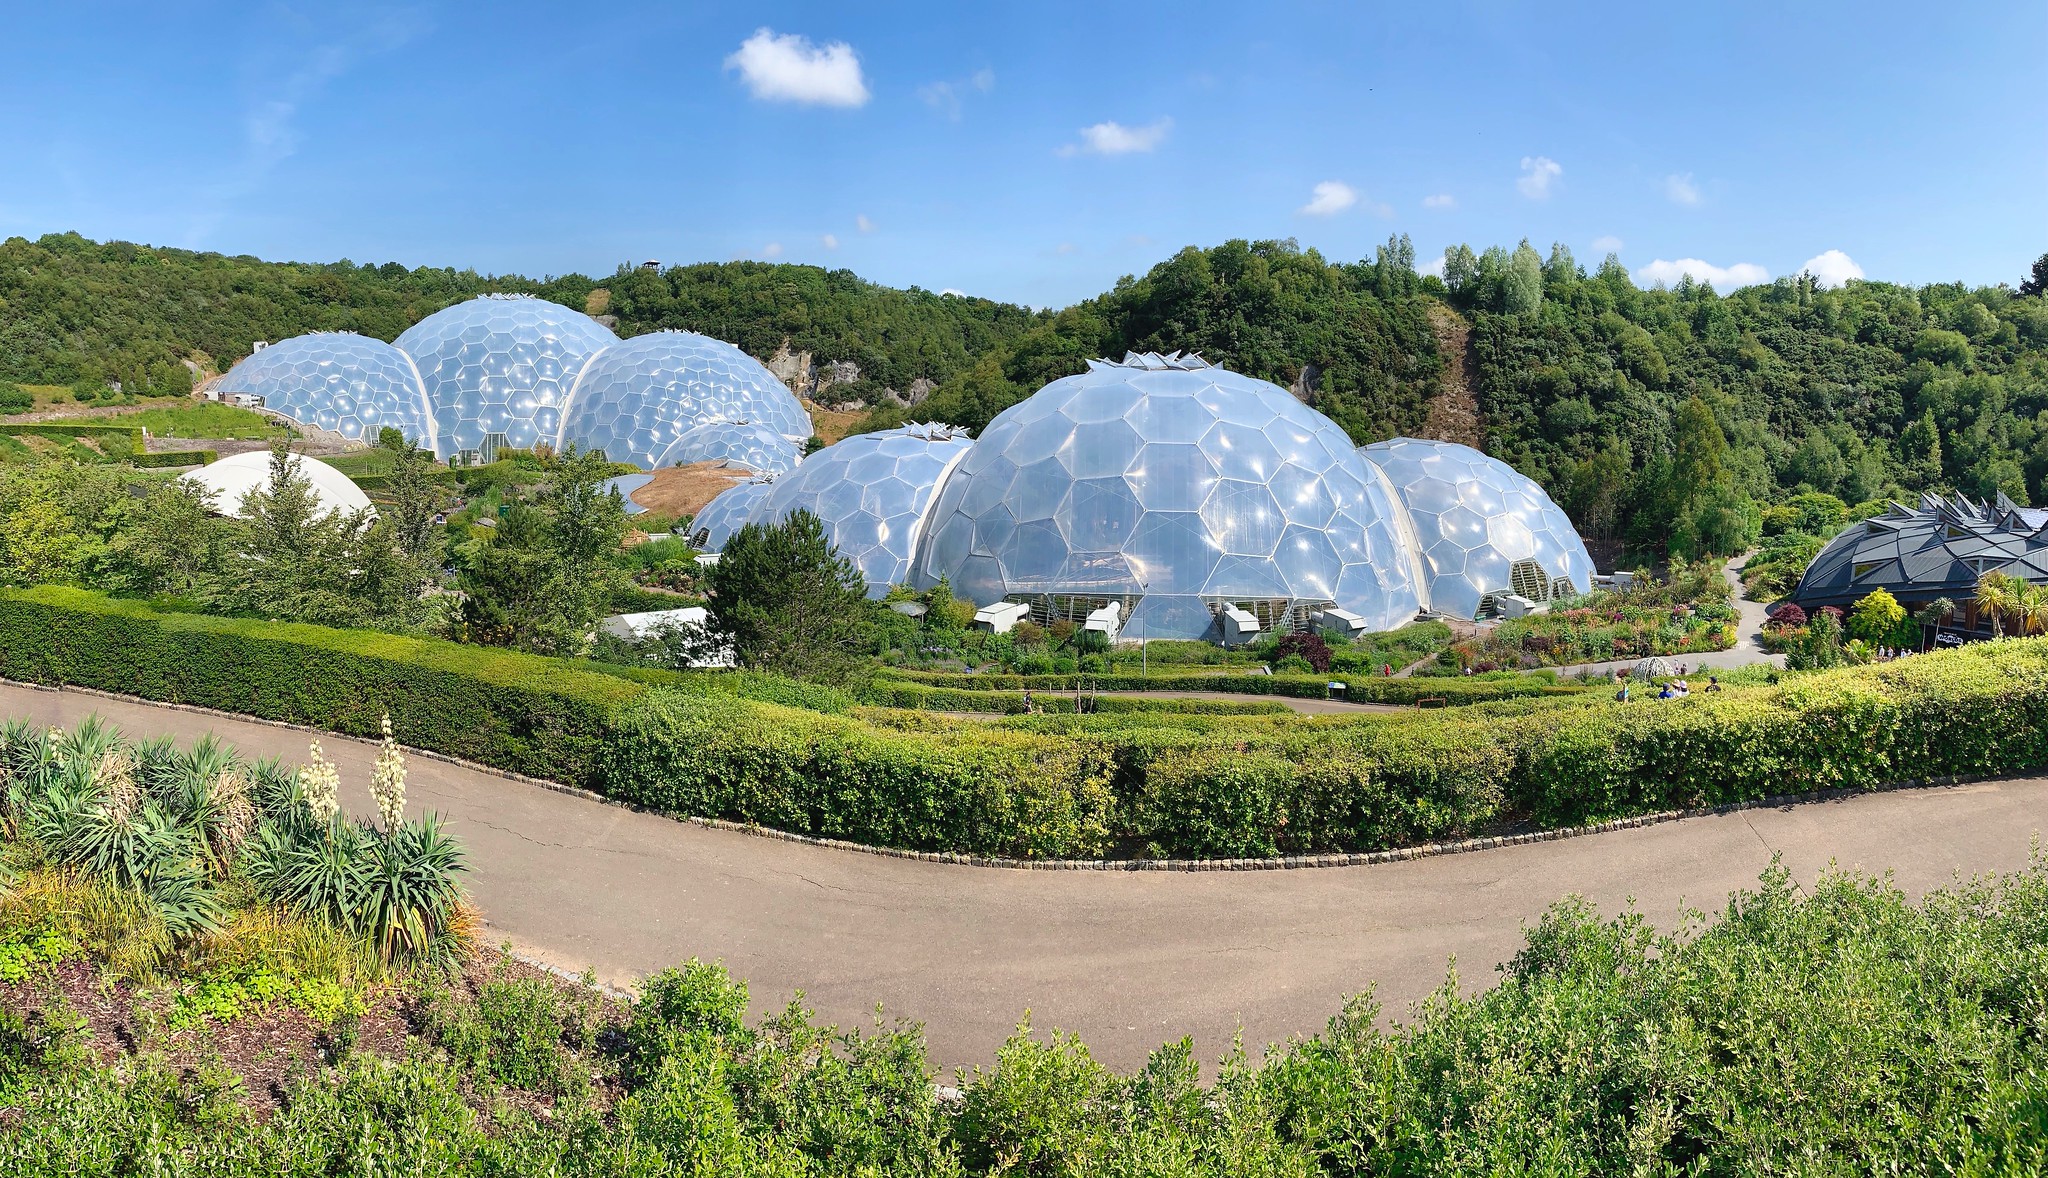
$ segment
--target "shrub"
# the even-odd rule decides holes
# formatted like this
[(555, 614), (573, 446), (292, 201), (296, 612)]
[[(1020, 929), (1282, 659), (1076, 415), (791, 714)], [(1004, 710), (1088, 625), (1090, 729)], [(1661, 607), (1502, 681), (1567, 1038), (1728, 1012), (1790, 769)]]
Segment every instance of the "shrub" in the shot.
[(473, 1002), (459, 1001), (437, 986), (425, 1009), (428, 1032), (458, 1065), (505, 1085), (561, 1096), (588, 1088), (589, 1070), (576, 1056), (595, 1047), (596, 1024), (595, 998), (586, 990), (578, 999), (551, 981), (493, 976), (483, 983)]
[(1790, 629), (1806, 626), (1808, 619), (1806, 612), (1795, 603), (1787, 602), (1774, 607), (1768, 614), (1769, 622), (1777, 627)]
[(1280, 663), (1292, 658), (1304, 660), (1308, 669), (1319, 674), (1329, 672), (1331, 664), (1332, 652), (1326, 641), (1319, 635), (1302, 631), (1295, 631), (1282, 636), (1274, 647), (1273, 658)]

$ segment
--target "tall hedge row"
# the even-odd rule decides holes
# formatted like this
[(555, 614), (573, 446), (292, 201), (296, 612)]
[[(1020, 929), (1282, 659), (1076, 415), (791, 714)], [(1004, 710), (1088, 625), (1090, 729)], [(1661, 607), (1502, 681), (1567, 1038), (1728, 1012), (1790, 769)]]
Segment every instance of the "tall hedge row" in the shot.
[(594, 782), (614, 710), (647, 689), (625, 678), (582, 670), (576, 664), (487, 648), (379, 633), (155, 611), (142, 604), (63, 587), (46, 586), (0, 593), (0, 676), (33, 682), (71, 684), (304, 724), (356, 735), (373, 736), (387, 710), (404, 740), (414, 745), (519, 772), (577, 784)]
[(1144, 855), (1245, 857), (1390, 847), (1468, 834), (1510, 819), (1557, 825), (1830, 788), (1866, 789), (1908, 778), (2029, 771), (2048, 765), (2048, 639), (2015, 640), (1675, 700), (1614, 703), (1602, 693), (1506, 700), (1443, 711), (1366, 716), (1168, 712), (960, 719), (901, 709), (858, 707), (847, 694), (755, 676), (592, 671), (592, 665), (389, 635), (151, 611), (73, 589), (0, 591), (0, 676), (95, 687), (370, 735), (387, 709), (407, 742), (673, 811), (885, 846), (1032, 858)]

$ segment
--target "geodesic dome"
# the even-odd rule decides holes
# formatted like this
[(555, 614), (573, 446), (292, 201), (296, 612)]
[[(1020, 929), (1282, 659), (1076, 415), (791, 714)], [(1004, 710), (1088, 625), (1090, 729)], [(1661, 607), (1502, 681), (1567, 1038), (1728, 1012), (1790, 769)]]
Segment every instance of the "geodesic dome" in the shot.
[(1386, 479), (1403, 511), (1422, 563), (1425, 604), (1434, 611), (1469, 619), (1477, 617), (1488, 594), (1513, 592), (1536, 600), (1591, 591), (1595, 563), (1566, 515), (1535, 482), (1499, 460), (1460, 444), (1402, 437), (1362, 447), (1361, 453)]
[(1091, 362), (1088, 371), (1052, 382), (994, 419), (939, 493), (919, 560), (919, 585), (948, 577), (955, 591), (978, 602), (1024, 599), (1062, 616), (1111, 598), (1128, 610), (1123, 637), (1200, 638), (1214, 633), (1216, 612), (1228, 605), (1248, 604), (1265, 625), (1300, 624), (1315, 607), (1334, 605), (1362, 615), (1376, 631), (1411, 621), (1420, 606), (1420, 584), (1394, 530), (1395, 503), (1339, 427), (1280, 388), (1176, 353)]
[(771, 480), (762, 478), (738, 484), (720, 493), (692, 518), (688, 535), (690, 545), (702, 552), (719, 552), (734, 533), (751, 521), (752, 515), (774, 486)]
[(262, 396), (265, 408), (304, 426), (337, 433), (349, 439), (374, 443), (381, 427), (399, 428), (409, 439), (426, 438), (430, 432), (424, 390), (409, 355), (377, 339), (346, 332), (317, 332), (284, 340), (256, 352), (232, 367), (217, 386), (223, 392)]
[(648, 469), (685, 460), (664, 457), (684, 432), (709, 421), (750, 422), (772, 433), (802, 440), (812, 435), (812, 423), (798, 399), (761, 364), (733, 345), (687, 331), (658, 331), (616, 343), (595, 356), (577, 380), (572, 401), (559, 427), (558, 441), (587, 449), (602, 449), (612, 461), (631, 462)]
[(556, 440), (572, 385), (590, 357), (618, 341), (608, 329), (580, 312), (530, 296), (489, 294), (455, 305), (427, 317), (400, 335), (394, 345), (412, 357), (420, 376), (435, 429), (432, 443), (436, 456), (446, 462), (461, 451), (480, 449), (488, 435), (502, 435), (506, 445), (522, 448)]
[(654, 465), (667, 466), (709, 461), (721, 461), (764, 475), (784, 474), (795, 468), (802, 456), (796, 443), (765, 427), (747, 422), (712, 421), (687, 429), (661, 453)]
[(910, 580), (925, 516), (942, 481), (973, 445), (964, 432), (949, 426), (912, 424), (894, 430), (851, 436), (808, 457), (791, 473), (778, 479), (749, 522), (779, 523), (796, 510), (805, 509), (819, 517), (838, 552), (858, 565), (873, 597), (880, 598), (891, 585)]

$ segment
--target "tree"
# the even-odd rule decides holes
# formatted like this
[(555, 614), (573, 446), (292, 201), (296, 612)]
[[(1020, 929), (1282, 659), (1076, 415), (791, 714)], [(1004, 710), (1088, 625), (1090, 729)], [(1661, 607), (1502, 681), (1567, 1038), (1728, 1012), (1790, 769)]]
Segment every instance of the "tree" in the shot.
[[(1921, 627), (1934, 630), (1938, 633), (1940, 627), (1957, 612), (1957, 604), (1947, 597), (1939, 597), (1924, 605), (1914, 616), (1914, 621)], [(1925, 648), (1924, 640), (1921, 645)]]
[(494, 531), (462, 547), (464, 601), (459, 618), (467, 640), (559, 655), (581, 653), (596, 624), (625, 585), (626, 575), (613, 561), (626, 529), (622, 498), (604, 485), (611, 467), (599, 454), (570, 452), (548, 466), (548, 478), (524, 501), (510, 503)]
[(1503, 310), (1509, 315), (1528, 315), (1536, 311), (1543, 298), (1543, 264), (1541, 258), (1525, 238), (1510, 257), (1503, 283)]
[(126, 506), (121, 522), (107, 542), (107, 579), (120, 588), (147, 595), (169, 594), (208, 598), (218, 573), (228, 529), (213, 510), (212, 493), (182, 479), (171, 480), (153, 490), (149, 495)]
[(1980, 576), (1974, 595), (1974, 603), (1981, 614), (1986, 615), (1991, 622), (1995, 638), (2003, 638), (2004, 617), (2017, 607), (2019, 600), (2018, 589), (2020, 584), (2016, 578), (2002, 572), (1992, 571)]
[(2045, 253), (2033, 263), (2028, 279), (2022, 281), (2017, 291), (2020, 298), (2038, 298), (2048, 293), (2048, 253)]
[(779, 524), (747, 524), (732, 536), (709, 571), (708, 626), (711, 638), (730, 649), (742, 667), (826, 682), (842, 682), (853, 676), (871, 645), (873, 603), (867, 601), (863, 577), (850, 559), (839, 556), (826, 538), (820, 519), (801, 509)]
[(430, 609), (423, 592), (434, 575), (430, 566), (401, 552), (392, 525), (367, 511), (344, 513), (325, 506), (285, 445), (273, 446), (268, 481), (243, 496), (240, 520), (229, 521), (214, 603), (229, 610), (273, 618), (347, 627), (409, 629), (422, 625)]
[(1477, 276), (1479, 260), (1468, 245), (1461, 244), (1444, 249), (1444, 280), (1448, 288), (1454, 292), (1460, 292)]
[(1887, 589), (1879, 588), (1857, 601), (1850, 612), (1847, 628), (1852, 635), (1874, 644), (1895, 643), (1898, 639), (1898, 632), (1907, 619), (1907, 612)]
[(409, 557), (440, 563), (442, 543), (436, 518), (442, 503), (441, 489), (431, 481), (432, 457), (410, 444), (398, 430), (386, 426), (380, 433), (379, 446), (394, 455), (387, 490), (394, 503), (386, 516), (391, 522), (399, 549)]

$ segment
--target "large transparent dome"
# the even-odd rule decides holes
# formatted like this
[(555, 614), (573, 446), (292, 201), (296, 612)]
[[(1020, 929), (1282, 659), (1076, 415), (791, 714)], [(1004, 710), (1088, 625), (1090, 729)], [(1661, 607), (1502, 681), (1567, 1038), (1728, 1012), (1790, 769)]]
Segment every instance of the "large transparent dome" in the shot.
[(746, 422), (712, 421), (684, 431), (655, 461), (654, 466), (685, 465), (698, 462), (721, 461), (764, 475), (783, 474), (795, 468), (802, 456), (796, 443), (766, 427)]
[(750, 521), (755, 511), (768, 495), (774, 484), (768, 479), (762, 478), (738, 484), (717, 495), (692, 519), (688, 539), (692, 547), (704, 552), (719, 552), (731, 536)]
[(424, 392), (410, 358), (397, 348), (375, 339), (347, 332), (317, 332), (284, 340), (258, 351), (234, 366), (220, 381), (221, 392), (261, 395), (266, 409), (289, 418), (303, 426), (328, 431), (353, 440), (374, 443), (382, 427), (398, 428), (413, 442), (429, 440), (431, 433)]
[(462, 451), (480, 449), (487, 435), (501, 434), (509, 446), (524, 447), (556, 440), (572, 383), (592, 355), (618, 341), (610, 331), (582, 313), (529, 296), (492, 294), (452, 306), (423, 319), (397, 338), (396, 346), (413, 357), (425, 390), (435, 429), (434, 451), (444, 462)]
[(984, 604), (1006, 599), (1041, 601), (1053, 612), (1071, 612), (1089, 599), (1121, 599), (1127, 611), (1125, 637), (1200, 638), (1213, 634), (1215, 612), (1224, 604), (1248, 603), (1271, 624), (1304, 622), (1306, 611), (1331, 603), (1362, 615), (1372, 629), (1390, 629), (1412, 620), (1420, 605), (1420, 587), (1395, 532), (1393, 500), (1338, 426), (1272, 384), (1208, 366), (1197, 357), (1145, 355), (1091, 363), (1088, 372), (1054, 381), (993, 420), (939, 495), (919, 561), (920, 585), (948, 576), (955, 591)]
[(1405, 511), (1424, 567), (1427, 605), (1435, 611), (1470, 619), (1476, 617), (1487, 594), (1515, 591), (1546, 597), (1566, 592), (1591, 592), (1594, 561), (1568, 518), (1538, 484), (1506, 464), (1462, 444), (1397, 437), (1362, 448), (1361, 454), (1384, 474)]
[(939, 425), (907, 425), (896, 430), (851, 436), (806, 458), (791, 474), (779, 478), (751, 519), (758, 522), (778, 522), (802, 508), (819, 517), (840, 555), (855, 561), (868, 585), (870, 596), (880, 598), (891, 585), (908, 581), (927, 511), (942, 480), (973, 444), (962, 431)]
[(680, 461), (663, 457), (685, 431), (708, 421), (746, 421), (781, 435), (803, 440), (812, 435), (812, 424), (798, 399), (765, 367), (733, 345), (690, 332), (661, 331), (625, 340), (598, 353), (576, 382), (574, 397), (560, 428), (560, 440), (587, 449), (602, 449), (613, 461), (632, 462), (647, 469)]

